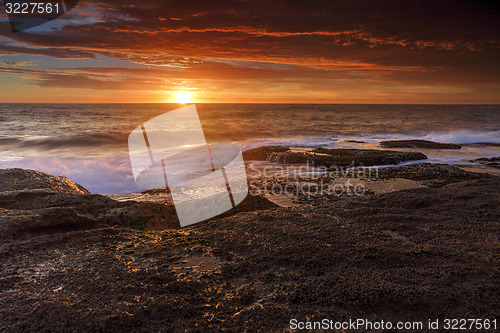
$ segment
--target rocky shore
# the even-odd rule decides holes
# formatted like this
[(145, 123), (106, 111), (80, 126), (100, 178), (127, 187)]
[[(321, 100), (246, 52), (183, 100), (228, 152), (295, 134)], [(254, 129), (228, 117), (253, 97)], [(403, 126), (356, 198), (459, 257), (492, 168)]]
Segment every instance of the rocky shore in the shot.
[(441, 143), (425, 140), (392, 140), (390, 141), (384, 141), (380, 142), (380, 146), (387, 148), (406, 148), (429, 149), (455, 149), (457, 150), (462, 148), (462, 146), (457, 144), (449, 143)]
[(121, 202), (113, 200), (106, 196), (90, 194), (86, 189), (65, 177), (59, 176), (54, 176), (32, 170), (14, 169), (0, 170), (0, 218), (1, 222), (0, 227), (2, 237), (14, 237), (34, 233), (95, 227), (104, 224), (111, 226), (135, 227), (140, 229), (173, 228), (179, 225), (173, 205), (164, 205), (148, 202)]
[(499, 157), (485, 158), (479, 158), (474, 161), (479, 163), (487, 166), (492, 167), (499, 169), (500, 169), (500, 155)]
[(362, 166), (387, 165), (395, 165), (402, 162), (428, 159), (424, 154), (416, 152), (405, 152), (384, 150), (364, 149), (337, 149), (315, 148), (308, 149), (306, 148), (297, 148), (278, 146), (267, 146), (248, 150), (242, 153), (245, 160), (256, 160), (287, 164), (304, 164), (308, 163), (315, 166), (333, 167)]
[[(380, 170), (377, 182), (388, 182), (396, 179), (416, 182), (420, 187), (379, 193), (368, 191), (360, 196), (315, 195), (302, 198), (289, 207), (278, 205), (263, 197), (250, 196), (239, 209), (190, 227), (180, 229), (167, 190), (155, 190), (133, 195), (111, 196), (94, 195), (69, 179), (21, 169), (0, 170), (0, 331), (125, 331), (202, 332), (283, 331), (293, 317), (303, 321), (327, 318), (339, 321), (360, 318), (390, 321), (454, 318), (499, 318), (499, 264), (500, 177), (468, 172), (452, 166), (423, 163)], [(315, 150), (307, 153), (317, 157), (316, 161), (329, 165), (333, 159), (350, 164), (355, 153), (357, 163), (367, 165), (374, 161), (419, 159), (423, 156), (390, 153), (340, 152), (333, 150)], [(289, 163), (305, 158), (288, 147), (245, 152), (245, 159), (268, 158), (269, 154), (283, 153)], [(320, 178), (311, 177), (306, 182), (317, 182)], [(288, 181), (282, 178), (273, 182)]]

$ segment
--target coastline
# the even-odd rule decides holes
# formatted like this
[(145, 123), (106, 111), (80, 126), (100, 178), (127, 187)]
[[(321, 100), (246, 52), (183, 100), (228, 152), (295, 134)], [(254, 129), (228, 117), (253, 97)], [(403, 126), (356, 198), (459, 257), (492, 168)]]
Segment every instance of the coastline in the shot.
[[(177, 327), (236, 330), (283, 330), (291, 318), (332, 319), (340, 320), (359, 317), (390, 320), (413, 320), (431, 318), (498, 318), (498, 241), (500, 214), (500, 178), (493, 175), (465, 171), (456, 166), (419, 163), (380, 169), (376, 179), (348, 178), (366, 183), (366, 191), (361, 195), (328, 195), (324, 193), (309, 193), (286, 199), (268, 196), (249, 196), (240, 209), (181, 230), (175, 224), (175, 213), (165, 189), (118, 196), (92, 195), (66, 178), (20, 170), (0, 171), (11, 175), (0, 193), (0, 209), (3, 233), (0, 256), (4, 268), (0, 276), (0, 317), (4, 318), (0, 328), (6, 332), (20, 329), (62, 331), (70, 327), (92, 330), (118, 330), (124, 327), (134, 330), (173, 330)], [(298, 180), (284, 177), (256, 179), (282, 185)], [(302, 177), (299, 181), (310, 185), (326, 178), (322, 176)]]

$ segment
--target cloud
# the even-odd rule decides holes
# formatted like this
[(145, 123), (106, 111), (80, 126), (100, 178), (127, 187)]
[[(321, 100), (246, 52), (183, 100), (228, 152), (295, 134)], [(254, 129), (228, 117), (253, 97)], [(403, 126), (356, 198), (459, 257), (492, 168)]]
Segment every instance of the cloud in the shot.
[[(322, 91), (340, 80), (381, 86), (416, 85), (434, 86), (444, 84), (454, 87), (460, 82), (474, 86), (489, 84), (491, 89), (498, 86), (500, 42), (499, 8), (491, 1), (403, 1), (317, 0), (301, 2), (224, 0), (183, 2), (155, 0), (146, 2), (109, 0), (105, 1), (88, 1), (63, 17), (64, 24), (54, 25), (52, 30), (32, 30), (12, 35), (6, 23), (0, 23), (0, 33), (7, 38), (0, 45), (0, 50), (7, 53), (51, 56), (56, 59), (96, 58), (103, 56), (152, 67), (148, 69), (134, 69), (112, 66), (104, 68), (64, 69), (64, 73), (36, 74), (33, 84), (48, 88), (60, 87), (98, 89), (165, 89), (181, 85), (180, 80), (190, 80), (200, 84), (210, 79), (215, 86), (224, 86), (224, 80), (246, 80), (284, 86), (292, 83), (305, 87), (319, 89), (317, 82), (323, 83)], [(47, 68), (47, 72), (57, 72), (55, 68)]]

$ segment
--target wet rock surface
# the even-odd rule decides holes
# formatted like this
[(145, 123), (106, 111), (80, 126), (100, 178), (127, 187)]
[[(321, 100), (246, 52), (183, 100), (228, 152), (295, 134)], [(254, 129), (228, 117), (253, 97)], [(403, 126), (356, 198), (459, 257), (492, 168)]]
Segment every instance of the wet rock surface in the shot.
[(32, 233), (38, 233), (45, 230), (55, 232), (73, 229), (92, 228), (102, 224), (111, 225), (118, 225), (142, 229), (147, 229), (151, 223), (161, 225), (162, 229), (179, 227), (174, 207), (148, 202), (119, 202), (105, 196), (92, 194), (79, 185), (64, 177), (50, 175), (32, 170), (12, 169), (0, 170), (0, 178), (2, 182), (0, 186), (0, 238), (15, 237)]
[(382, 179), (395, 178), (418, 180), (425, 185), (435, 187), (443, 186), (452, 183), (474, 179), (483, 179), (496, 178), (489, 174), (470, 172), (455, 166), (444, 164), (421, 163), (397, 167), (380, 169), (377, 176)]
[(387, 148), (404, 148), (437, 149), (461, 149), (461, 145), (450, 143), (440, 143), (431, 141), (423, 140), (392, 140), (390, 141), (384, 141), (380, 142), (380, 146)]
[(0, 169), (0, 192), (11, 191), (40, 190), (44, 190), (57, 192), (61, 193), (90, 194), (90, 192), (80, 185), (63, 176), (55, 176), (37, 171), (15, 168), (11, 169)]
[(387, 165), (395, 165), (402, 162), (414, 160), (423, 160), (428, 158), (424, 154), (416, 152), (404, 152), (370, 149), (328, 149), (324, 148), (304, 149), (295, 149), (287, 147), (275, 146), (269, 146), (248, 150), (243, 153), (244, 159), (248, 161), (253, 160), (269, 161), (270, 162), (288, 164), (307, 164), (317, 166), (323, 166), (328, 168), (335, 167), (360, 166)]
[(500, 169), (500, 157), (493, 157), (489, 158), (479, 158), (475, 160), (474, 161), (487, 166), (496, 168)]
[[(87, 228), (91, 228), (101, 225), (117, 225), (144, 230), (161, 230), (180, 227), (178, 219), (168, 190), (151, 190), (132, 196), (131, 200), (115, 200), (109, 196), (91, 194), (81, 186), (64, 177), (58, 177), (31, 170), (13, 169), (0, 170), (0, 177), (6, 182), (1, 186), (0, 197), (0, 238), (39, 232), (46, 229), (51, 231)], [(265, 198), (249, 196), (235, 209), (224, 214), (225, 217), (238, 212), (269, 208), (276, 206)], [(34, 179), (34, 183), (30, 185), (30, 179)], [(157, 200), (161, 197), (166, 200)]]

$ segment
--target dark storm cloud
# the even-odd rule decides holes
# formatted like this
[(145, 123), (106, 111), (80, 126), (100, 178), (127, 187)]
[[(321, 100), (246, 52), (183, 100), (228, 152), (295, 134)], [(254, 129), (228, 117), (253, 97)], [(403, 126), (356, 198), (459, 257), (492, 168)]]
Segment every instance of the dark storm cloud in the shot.
[[(493, 48), (498, 49), (500, 29), (498, 8), (485, 2), (460, 1), (366, 1), (352, 0), (291, 2), (287, 1), (161, 1), (110, 1), (103, 2), (86, 2), (87, 14), (102, 18), (101, 22), (66, 26), (62, 32), (42, 34), (30, 33), (13, 35), (20, 40), (39, 45), (65, 46), (74, 45), (99, 48), (109, 47), (139, 49), (143, 47), (162, 49), (174, 43), (184, 45), (199, 45), (200, 49), (220, 46), (231, 47), (228, 51), (244, 49), (247, 44), (255, 50), (270, 45), (280, 48), (295, 48), (293, 44), (299, 44), (308, 49), (321, 51), (330, 46), (357, 45), (362, 48), (378, 46), (384, 48), (397, 47), (432, 48), (461, 51)], [(8, 29), (2, 29), (4, 35)]]

